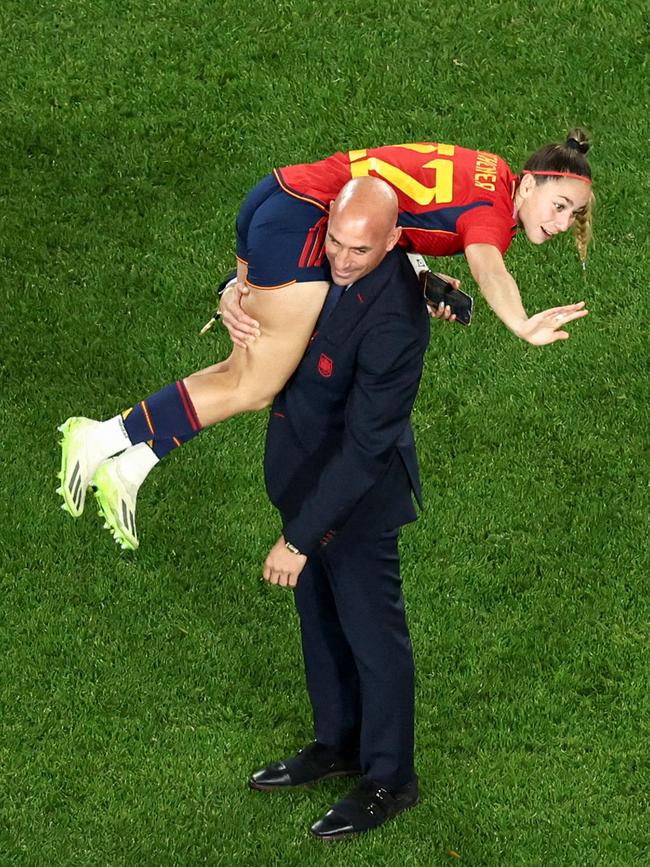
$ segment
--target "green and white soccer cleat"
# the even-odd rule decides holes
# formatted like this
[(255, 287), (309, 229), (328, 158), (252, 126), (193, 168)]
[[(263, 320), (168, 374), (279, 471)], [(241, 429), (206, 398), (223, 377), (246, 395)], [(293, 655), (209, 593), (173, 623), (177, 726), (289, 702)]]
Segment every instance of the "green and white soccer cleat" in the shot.
[(115, 540), (123, 549), (134, 550), (139, 546), (135, 521), (135, 511), (138, 486), (127, 481), (119, 472), (119, 458), (109, 458), (102, 463), (95, 472), (92, 483), (99, 510), (105, 521), (104, 527), (110, 530)]
[(86, 494), (94, 473), (104, 456), (93, 447), (91, 434), (101, 423), (91, 419), (80, 417), (71, 417), (57, 428), (64, 435), (60, 442), (62, 449), (62, 459), (59, 477), (61, 484), (57, 491), (63, 498), (62, 508), (75, 518), (79, 517), (83, 512)]

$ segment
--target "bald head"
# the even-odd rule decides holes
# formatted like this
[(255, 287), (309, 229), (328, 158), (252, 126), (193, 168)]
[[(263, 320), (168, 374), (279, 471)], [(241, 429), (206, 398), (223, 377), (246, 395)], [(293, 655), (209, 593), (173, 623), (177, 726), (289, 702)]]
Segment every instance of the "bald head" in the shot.
[(331, 206), (326, 245), (326, 252), (331, 265), (333, 281), (344, 285), (357, 281), (378, 266), (388, 252), (394, 248), (402, 232), (396, 225), (398, 213), (398, 201), (395, 192), (386, 182), (374, 177), (360, 177), (347, 182)]
[(330, 213), (331, 217), (345, 214), (349, 218), (367, 221), (376, 226), (379, 230), (388, 232), (395, 228), (398, 212), (398, 200), (395, 191), (384, 181), (378, 178), (367, 176), (353, 179), (347, 182), (341, 190), (331, 207)]

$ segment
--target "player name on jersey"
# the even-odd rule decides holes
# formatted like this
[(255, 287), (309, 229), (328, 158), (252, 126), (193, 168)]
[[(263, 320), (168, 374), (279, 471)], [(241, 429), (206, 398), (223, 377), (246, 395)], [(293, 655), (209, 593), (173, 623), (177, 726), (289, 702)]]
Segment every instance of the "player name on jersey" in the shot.
[(490, 191), (496, 191), (497, 171), (498, 157), (493, 154), (479, 151), (476, 158), (474, 177), (474, 182), (476, 187)]

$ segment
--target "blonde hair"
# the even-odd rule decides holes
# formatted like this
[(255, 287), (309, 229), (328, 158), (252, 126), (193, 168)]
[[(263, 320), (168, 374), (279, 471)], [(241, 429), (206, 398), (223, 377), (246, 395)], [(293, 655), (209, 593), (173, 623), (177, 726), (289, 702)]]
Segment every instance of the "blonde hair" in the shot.
[(593, 208), (595, 201), (593, 192), (584, 210), (576, 216), (573, 229), (579, 257), (583, 267), (586, 267), (588, 248), (593, 236)]

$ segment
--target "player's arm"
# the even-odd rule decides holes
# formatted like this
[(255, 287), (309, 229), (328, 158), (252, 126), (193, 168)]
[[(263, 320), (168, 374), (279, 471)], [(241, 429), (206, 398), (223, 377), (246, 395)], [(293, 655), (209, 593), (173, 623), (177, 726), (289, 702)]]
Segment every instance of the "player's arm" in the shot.
[(587, 315), (583, 302), (553, 308), (529, 317), (523, 306), (519, 289), (516, 282), (505, 266), (502, 254), (497, 247), (487, 244), (470, 244), (465, 250), (465, 255), (472, 274), (482, 294), (491, 308), (503, 323), (517, 336), (533, 345), (544, 345), (570, 337), (569, 333), (560, 329), (569, 322)]

